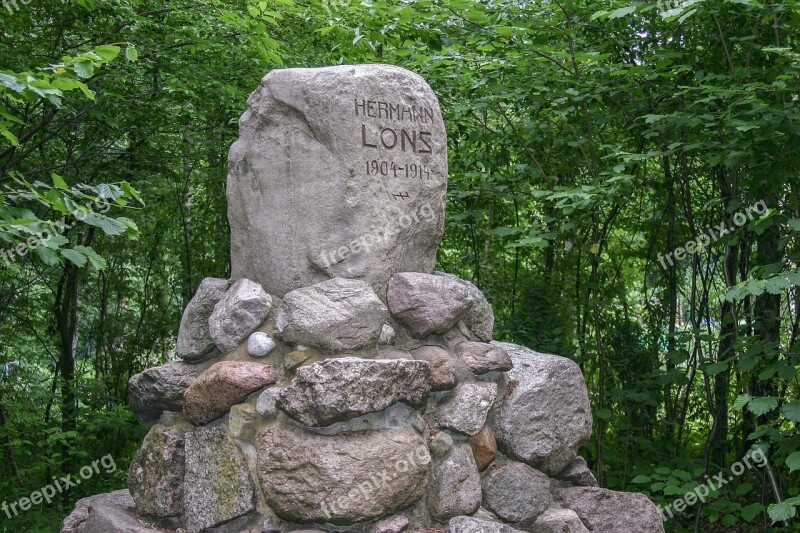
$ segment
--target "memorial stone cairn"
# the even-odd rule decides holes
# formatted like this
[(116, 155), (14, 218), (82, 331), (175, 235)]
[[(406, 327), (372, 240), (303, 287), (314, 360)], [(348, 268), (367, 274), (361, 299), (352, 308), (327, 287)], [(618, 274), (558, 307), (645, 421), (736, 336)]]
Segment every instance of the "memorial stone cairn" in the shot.
[(140, 419), (152, 425), (130, 467), (128, 489), (83, 499), (64, 523), (62, 533), (240, 532), (345, 531), (376, 533), (422, 532), (662, 532), (661, 513), (644, 495), (601, 489), (577, 450), (591, 438), (592, 416), (583, 374), (572, 360), (492, 340), (493, 310), (479, 289), (468, 281), (432, 269), (442, 235), (447, 176), (446, 134), (437, 98), (421, 76), (391, 65), (275, 70), (262, 79), (239, 123), (240, 137), (230, 150), (227, 195), (231, 232), (233, 281), (205, 278), (182, 314), (175, 361), (131, 377), (129, 387), (130, 406)]

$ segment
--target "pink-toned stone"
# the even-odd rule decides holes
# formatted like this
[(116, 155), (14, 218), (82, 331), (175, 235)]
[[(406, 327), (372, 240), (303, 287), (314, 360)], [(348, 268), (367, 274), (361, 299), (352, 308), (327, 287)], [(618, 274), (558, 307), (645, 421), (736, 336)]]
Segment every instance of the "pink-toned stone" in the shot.
[(195, 425), (204, 425), (224, 415), (234, 405), (241, 402), (250, 394), (259, 389), (275, 383), (280, 379), (280, 371), (273, 366), (257, 363), (229, 361), (223, 361), (212, 366), (198, 377), (187, 390), (184, 396), (184, 417)]

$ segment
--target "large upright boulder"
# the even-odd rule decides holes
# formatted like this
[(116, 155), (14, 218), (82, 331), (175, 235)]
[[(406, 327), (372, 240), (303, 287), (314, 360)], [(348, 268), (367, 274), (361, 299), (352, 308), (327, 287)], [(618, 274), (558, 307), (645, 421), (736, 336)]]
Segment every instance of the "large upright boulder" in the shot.
[(508, 374), (508, 386), (502, 400), (493, 412), (490, 418), (499, 449), (511, 458), (522, 461), (551, 476), (559, 474), (577, 455), (577, 450), (589, 440), (592, 427), (592, 416), (586, 385), (581, 371), (577, 364), (566, 358), (554, 355), (539, 353), (527, 348), (509, 343), (491, 343), (504, 349), (511, 358), (514, 367)]
[(239, 122), (239, 139), (230, 149), (227, 191), (233, 277), (255, 279), (271, 294), (282, 296), (290, 291), (333, 277), (364, 279), (382, 296), (390, 275), (400, 271), (432, 272), (443, 231), (443, 215), (447, 178), (447, 148), (446, 133), (437, 98), (423, 78), (404, 69), (387, 65), (359, 65), (306, 69), (279, 69), (268, 73), (248, 101), (248, 107)]

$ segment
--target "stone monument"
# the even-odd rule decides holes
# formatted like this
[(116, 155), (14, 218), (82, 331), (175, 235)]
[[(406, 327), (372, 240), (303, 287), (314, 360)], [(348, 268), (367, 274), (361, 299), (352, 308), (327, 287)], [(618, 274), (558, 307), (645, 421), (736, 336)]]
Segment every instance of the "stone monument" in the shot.
[(240, 136), (230, 150), (227, 194), (230, 220), (233, 278), (248, 278), (261, 284), (268, 293), (281, 297), (290, 291), (335, 277), (364, 279), (381, 295), (390, 276), (397, 272), (432, 272), (443, 229), (443, 214), (448, 170), (446, 133), (437, 98), (422, 77), (389, 64), (304, 69), (272, 70), (248, 100), (248, 107), (239, 122)]
[(444, 126), (435, 96), (421, 77), (395, 66), (366, 65), (273, 71), (250, 97), (238, 140), (231, 149), (228, 194), (234, 280), (205, 279), (185, 310), (178, 334), (177, 360), (136, 375), (129, 382), (130, 407), (151, 428), (130, 466), (128, 489), (82, 499), (65, 522), (61, 533), (155, 533), (402, 532), (495, 533), (664, 532), (659, 511), (644, 495), (601, 489), (578, 451), (591, 436), (592, 414), (581, 369), (569, 359), (491, 340), (494, 318), (491, 307), (477, 286), (450, 274), (433, 271), (436, 249), (442, 234), (447, 168)]

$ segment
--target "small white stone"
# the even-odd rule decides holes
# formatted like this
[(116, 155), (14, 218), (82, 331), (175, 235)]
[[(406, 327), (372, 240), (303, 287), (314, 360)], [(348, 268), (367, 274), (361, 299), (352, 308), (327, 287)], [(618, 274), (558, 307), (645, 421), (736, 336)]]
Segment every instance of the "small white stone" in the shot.
[(247, 347), (248, 354), (254, 357), (263, 357), (267, 355), (275, 348), (276, 344), (273, 339), (270, 338), (268, 334), (261, 332), (254, 332), (249, 336)]

